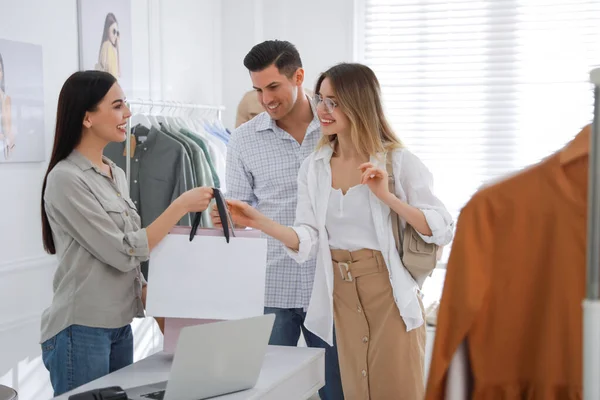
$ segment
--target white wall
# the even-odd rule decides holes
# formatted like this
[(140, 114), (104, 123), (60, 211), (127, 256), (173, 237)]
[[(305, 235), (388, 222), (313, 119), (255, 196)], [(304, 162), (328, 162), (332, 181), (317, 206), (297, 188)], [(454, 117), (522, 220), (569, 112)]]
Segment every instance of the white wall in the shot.
[(162, 77), (163, 99), (185, 102), (191, 102), (210, 105), (221, 103), (221, 27), (221, 6), (220, 1), (208, 0), (169, 0), (161, 2), (160, 13), (161, 17)]
[[(129, 98), (149, 98), (208, 104), (224, 104), (227, 108), (223, 118), (227, 127), (233, 127), (237, 103), (245, 91), (251, 89), (251, 82), (241, 61), (253, 45), (267, 39), (285, 39), (295, 44), (301, 53), (307, 74), (305, 86), (312, 87), (319, 72), (338, 62), (352, 60), (352, 2), (345, 0), (291, 2), (286, 0), (132, 0), (132, 21), (134, 48), (134, 91), (127, 94)], [(21, 400), (49, 398), (51, 394), (47, 372), (41, 363), (38, 343), (40, 314), (50, 301), (55, 260), (42, 251), (40, 223), (40, 189), (46, 163), (0, 164), (0, 383), (17, 388)], [(47, 160), (51, 151), (58, 93), (66, 78), (78, 68), (78, 46), (76, 0), (0, 0), (0, 38), (43, 45), (45, 113), (45, 137)], [(137, 321), (134, 328), (137, 359), (155, 351), (161, 340), (152, 320)]]
[[(23, 392), (24, 398), (31, 398), (38, 393), (40, 399), (48, 396), (47, 378), (38, 359), (31, 362), (26, 361), (27, 357), (35, 358), (38, 354), (39, 314), (51, 297), (52, 259), (44, 255), (41, 245), (41, 235), (39, 215), (40, 205), (40, 183), (44, 164), (0, 164), (0, 221), (0, 355), (0, 376), (6, 375), (0, 382), (14, 387), (31, 375), (31, 384)], [(51, 2), (26, 0), (17, 1), (0, 0), (0, 13), (2, 20), (0, 38), (42, 45), (44, 58), (45, 139), (48, 153), (51, 146), (52, 136), (53, 112), (56, 108), (57, 94), (64, 80), (76, 69), (78, 61), (76, 21), (76, 9), (73, 1), (64, 0)], [(22, 371), (37, 371), (23, 377)]]
[(223, 118), (226, 127), (233, 128), (235, 121), (235, 112), (239, 101), (244, 93), (253, 88), (247, 71), (243, 65), (243, 59), (252, 46), (265, 40), (274, 39), (287, 40), (296, 45), (300, 53), (306, 73), (305, 78), (305, 87), (312, 89), (320, 72), (339, 62), (353, 60), (353, 0), (306, 0), (300, 3), (287, 0), (222, 0), (223, 85), (223, 102), (226, 108)]
[[(41, 362), (38, 342), (40, 314), (50, 302), (55, 260), (44, 253), (41, 242), (40, 207), (41, 182), (47, 163), (25, 164), (0, 164), (0, 383), (17, 389), (21, 400), (50, 398), (52, 393), (47, 372)], [(186, 0), (132, 0), (132, 23), (134, 47), (134, 91), (127, 94), (129, 98), (149, 98), (199, 102), (211, 104), (221, 102), (220, 9), (219, 2)], [(58, 94), (62, 85), (69, 75), (78, 69), (78, 45), (76, 0), (0, 0), (0, 38), (43, 45), (45, 114), (45, 138), (47, 159), (51, 151)], [(155, 351), (162, 341), (152, 319), (135, 321), (136, 360)]]

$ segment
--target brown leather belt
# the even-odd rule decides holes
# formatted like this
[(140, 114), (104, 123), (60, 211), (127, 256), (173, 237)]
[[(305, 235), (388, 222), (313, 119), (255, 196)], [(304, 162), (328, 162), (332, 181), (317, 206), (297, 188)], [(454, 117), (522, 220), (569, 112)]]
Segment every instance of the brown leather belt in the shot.
[(335, 266), (337, 266), (343, 281), (352, 282), (354, 278), (383, 271), (386, 267), (381, 251), (367, 249), (363, 249), (351, 252), (346, 250), (331, 249), (332, 260)]

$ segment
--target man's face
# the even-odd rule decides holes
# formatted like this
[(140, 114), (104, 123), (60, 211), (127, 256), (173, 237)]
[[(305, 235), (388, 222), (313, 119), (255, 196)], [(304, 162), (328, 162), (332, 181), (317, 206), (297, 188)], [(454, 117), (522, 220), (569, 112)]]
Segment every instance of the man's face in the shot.
[(258, 98), (273, 120), (280, 120), (290, 113), (296, 102), (298, 94), (298, 87), (301, 86), (303, 79), (303, 70), (299, 69), (289, 78), (280, 72), (275, 65), (271, 65), (260, 72), (250, 72), (252, 83), (254, 88), (257, 92)]

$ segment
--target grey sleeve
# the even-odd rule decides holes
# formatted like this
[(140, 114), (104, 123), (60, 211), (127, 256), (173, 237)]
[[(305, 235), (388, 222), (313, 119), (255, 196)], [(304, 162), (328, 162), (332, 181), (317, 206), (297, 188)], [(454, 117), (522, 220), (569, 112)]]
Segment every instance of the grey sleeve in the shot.
[(52, 186), (48, 186), (45, 198), (45, 208), (49, 219), (53, 220), (69, 235), (91, 254), (99, 260), (123, 272), (127, 272), (137, 268), (140, 263), (149, 259), (149, 249), (146, 228), (126, 233), (120, 230), (108, 212), (125, 213), (124, 208), (117, 202), (102, 205), (82, 179), (66, 173), (56, 173), (53, 178)]
[[(171, 198), (171, 203), (185, 192), (194, 188), (193, 177), (191, 162), (186, 152), (182, 150), (180, 159), (175, 164), (175, 172), (176, 180)], [(191, 226), (191, 218), (189, 212), (177, 223), (182, 226)]]
[(197, 174), (196, 167), (195, 167), (193, 154), (190, 147), (187, 143), (182, 143), (182, 144), (186, 150), (187, 157), (189, 166), (189, 173), (186, 177), (189, 181), (188, 186), (190, 189), (198, 186), (197, 178)]

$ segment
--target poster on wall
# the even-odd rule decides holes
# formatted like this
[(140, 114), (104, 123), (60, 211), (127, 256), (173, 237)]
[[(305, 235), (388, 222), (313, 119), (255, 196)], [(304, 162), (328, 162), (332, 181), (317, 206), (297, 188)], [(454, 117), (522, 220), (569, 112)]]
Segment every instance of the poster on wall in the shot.
[(101, 70), (110, 73), (117, 78), (126, 95), (132, 96), (133, 76), (131, 10), (131, 0), (78, 0), (79, 51), (80, 65), (80, 70)]
[(40, 162), (45, 160), (44, 109), (43, 62), (42, 47), (38, 45), (0, 39), (0, 163), (19, 162)]

